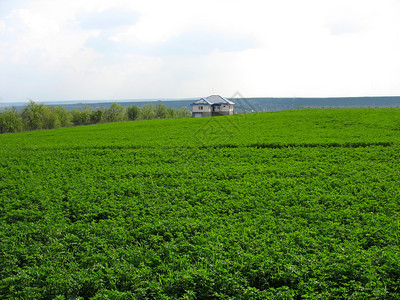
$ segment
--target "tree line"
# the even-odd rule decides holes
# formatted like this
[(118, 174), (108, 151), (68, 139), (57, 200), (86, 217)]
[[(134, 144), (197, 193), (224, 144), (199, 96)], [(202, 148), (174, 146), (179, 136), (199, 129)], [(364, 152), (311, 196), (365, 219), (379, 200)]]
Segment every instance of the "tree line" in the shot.
[(61, 106), (47, 106), (43, 104), (38, 104), (31, 100), (27, 103), (20, 112), (16, 107), (6, 108), (0, 112), (0, 133), (9, 133), (34, 130), (51, 129), (64, 127), (84, 125), (123, 121), (146, 120), (156, 119), (177, 118), (187, 118), (191, 117), (191, 111), (186, 107), (175, 109), (169, 108), (165, 105), (161, 103), (154, 104), (150, 103), (144, 105), (140, 107), (133, 105), (126, 107), (126, 108), (116, 103), (111, 104), (110, 108), (92, 108), (86, 105), (79, 109), (68, 110)]

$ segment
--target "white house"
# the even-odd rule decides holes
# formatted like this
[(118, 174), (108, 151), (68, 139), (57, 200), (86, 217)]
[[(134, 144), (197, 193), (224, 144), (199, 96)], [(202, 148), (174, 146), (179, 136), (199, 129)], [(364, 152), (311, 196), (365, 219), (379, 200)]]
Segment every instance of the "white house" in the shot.
[(211, 95), (211, 96), (204, 98), (198, 100), (191, 104), (192, 108), (192, 117), (204, 117), (213, 116), (234, 115), (234, 107), (235, 103), (219, 95)]

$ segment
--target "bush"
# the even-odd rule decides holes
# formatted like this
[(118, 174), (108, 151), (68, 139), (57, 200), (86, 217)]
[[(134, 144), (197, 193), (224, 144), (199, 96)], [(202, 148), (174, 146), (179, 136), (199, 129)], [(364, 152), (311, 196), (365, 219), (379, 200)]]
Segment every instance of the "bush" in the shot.
[(15, 108), (10, 108), (12, 109), (6, 109), (2, 112), (0, 112), (0, 133), (9, 133), (21, 131), (23, 126), (23, 122), (19, 115), (17, 113)]
[(140, 109), (139, 107), (135, 105), (130, 105), (132, 106), (127, 107), (126, 111), (127, 113), (128, 120), (133, 120), (131, 121), (138, 119), (140, 113)]
[(126, 116), (125, 108), (120, 105), (116, 103), (113, 103), (109, 108), (105, 110), (104, 117), (105, 121), (108, 122), (114, 122), (121, 121), (125, 120), (125, 114)]

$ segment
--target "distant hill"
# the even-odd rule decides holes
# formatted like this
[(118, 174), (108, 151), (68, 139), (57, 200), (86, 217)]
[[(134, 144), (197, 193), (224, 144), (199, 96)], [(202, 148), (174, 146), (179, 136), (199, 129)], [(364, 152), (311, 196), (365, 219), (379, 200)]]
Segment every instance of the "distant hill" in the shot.
[(149, 101), (112, 101), (108, 102), (88, 103), (83, 103), (67, 104), (59, 105), (65, 107), (67, 110), (78, 109), (85, 105), (86, 105), (93, 108), (99, 108), (101, 107), (108, 108), (111, 104), (116, 103), (124, 107), (129, 107), (127, 106), (135, 105), (140, 107), (146, 104), (151, 103), (155, 105), (158, 103), (162, 103), (166, 105), (168, 107), (174, 109), (178, 109), (182, 107), (187, 107), (190, 109), (190, 105), (194, 100), (192, 99), (188, 100), (184, 99), (186, 100), (171, 100)]
[(235, 112), (264, 111), (278, 111), (295, 109), (306, 108), (378, 108), (387, 107), (396, 108), (400, 107), (400, 97), (343, 97), (339, 98), (240, 98), (232, 99), (232, 101), (236, 103)]
[[(303, 108), (381, 108), (383, 107), (400, 108), (400, 96), (394, 96), (392, 97), (348, 97), (326, 98), (272, 98), (268, 97), (262, 98), (228, 98), (236, 103), (235, 110), (238, 113), (256, 111), (260, 112), (265, 111), (278, 111)], [(148, 103), (154, 103), (152, 104), (162, 103), (170, 108), (177, 109), (183, 107), (191, 108), (190, 104), (196, 99), (192, 99), (150, 100), (144, 100), (140, 101), (134, 100), (97, 101), (84, 101), (80, 102), (66, 101), (62, 103), (54, 102), (43, 102), (47, 105), (64, 106), (67, 110), (78, 109), (85, 105), (94, 108), (102, 107), (107, 108), (113, 103), (117, 103), (125, 107), (132, 105), (136, 105), (140, 107)], [(0, 108), (10, 106), (22, 107), (25, 103), (0, 103)]]

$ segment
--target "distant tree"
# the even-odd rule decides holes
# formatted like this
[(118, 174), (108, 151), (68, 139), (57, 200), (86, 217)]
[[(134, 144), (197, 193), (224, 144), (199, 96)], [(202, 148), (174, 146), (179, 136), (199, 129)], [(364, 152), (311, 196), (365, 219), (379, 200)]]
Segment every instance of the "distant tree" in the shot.
[(49, 107), (50, 106), (44, 106), (41, 113), (42, 124), (42, 128), (45, 129), (50, 129), (57, 128), (61, 127), (61, 123), (57, 114), (55, 113), (54, 112), (54, 108), (53, 106)]
[(125, 119), (126, 111), (125, 113), (125, 108), (120, 105), (116, 103), (113, 103), (109, 108), (105, 110), (104, 117), (104, 119), (108, 122), (113, 122), (122, 121)]
[(80, 125), (81, 125), (81, 112), (78, 110), (76, 109), (74, 109), (70, 111), (71, 118), (73, 125), (77, 126)]
[(10, 107), (12, 108), (7, 108), (3, 110), (5, 111), (0, 112), (0, 133), (9, 133), (18, 132), (22, 130), (23, 126), (23, 121), (17, 112), (15, 107)]
[(139, 107), (135, 105), (130, 105), (132, 106), (127, 107), (126, 111), (128, 119), (129, 120), (133, 120), (131, 121), (138, 119), (140, 113), (140, 109)]
[(140, 109), (140, 119), (146, 120), (150, 120), (156, 118), (155, 106), (151, 103), (147, 103), (149, 104), (144, 104)]
[(82, 125), (87, 125), (91, 123), (91, 111), (89, 107), (88, 106), (84, 106), (80, 109), (82, 110), (75, 109), (71, 110), (70, 113), (72, 118), (72, 122), (75, 126)]
[(87, 125), (91, 123), (91, 118), (90, 118), (92, 111), (90, 107), (86, 105), (84, 105), (81, 110), (81, 119), (82, 125)]
[(177, 110), (170, 108), (168, 108), (168, 114), (170, 118), (176, 118), (177, 112)]
[(176, 109), (176, 114), (175, 118), (190, 118), (192, 115), (191, 111), (186, 107), (182, 107), (177, 110)]
[(169, 116), (169, 114), (168, 109), (166, 105), (162, 103), (157, 103), (154, 108), (155, 113), (155, 117), (161, 119), (168, 118)]
[(43, 123), (44, 104), (37, 104), (32, 100), (29, 101), (29, 102), (24, 108), (21, 115), (22, 118), (24, 123), (24, 127), (28, 130), (31, 130), (42, 129), (44, 124)]
[(69, 113), (66, 108), (62, 107), (63, 106), (59, 106), (57, 107), (53, 107), (53, 115), (54, 113), (57, 117), (59, 121), (59, 126), (62, 127), (67, 127), (72, 125), (71, 115)]
[(94, 124), (101, 123), (103, 121), (104, 111), (100, 109), (98, 109), (93, 111), (92, 110), (90, 117), (91, 123)]
[(191, 112), (186, 106), (176, 110), (168, 107), (162, 103), (158, 103), (155, 105), (152, 103), (145, 104), (140, 109), (138, 106), (132, 105), (126, 109), (117, 103), (113, 103), (108, 109), (100, 109), (94, 110), (87, 105), (83, 106), (79, 109), (75, 109), (68, 111), (63, 107), (46, 106), (42, 104), (37, 104), (31, 99), (28, 104), (24, 106), (23, 111), (19, 114), (15, 108), (6, 109), (0, 113), (0, 133), (15, 132), (25, 130), (50, 129), (70, 126), (73, 125), (83, 125), (94, 124), (104, 122), (114, 122), (128, 120), (135, 120), (140, 119), (145, 120), (171, 118), (186, 118), (191, 117)]

